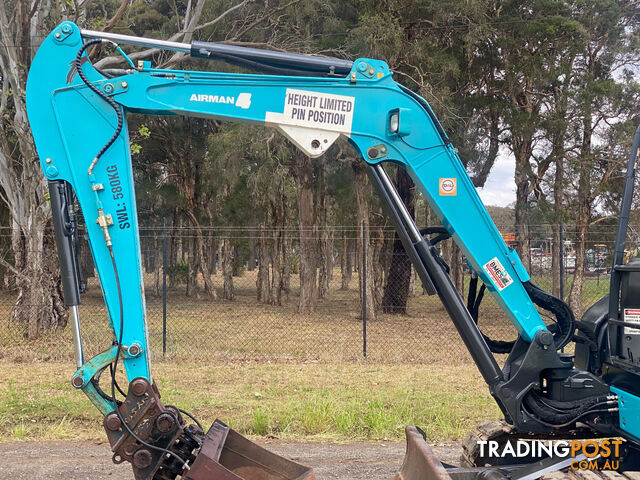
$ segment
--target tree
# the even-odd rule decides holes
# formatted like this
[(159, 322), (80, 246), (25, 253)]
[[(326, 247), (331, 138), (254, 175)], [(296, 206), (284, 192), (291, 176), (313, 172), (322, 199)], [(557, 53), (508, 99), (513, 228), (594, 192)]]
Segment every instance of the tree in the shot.
[[(382, 309), (385, 313), (398, 314), (406, 314), (407, 302), (409, 294), (409, 289), (411, 277), (411, 262), (405, 251), (401, 241), (396, 231), (394, 237), (392, 255), (390, 265), (387, 273), (382, 302)], [(413, 199), (414, 196), (413, 191), (414, 185), (409, 176), (403, 168), (397, 167), (396, 187), (401, 198), (412, 218), (415, 218), (415, 211)]]
[[(633, 116), (638, 106), (638, 87), (630, 82), (631, 73), (627, 72), (626, 86), (617, 81), (614, 72), (628, 65), (637, 63), (634, 41), (637, 24), (635, 2), (606, 0), (600, 0), (592, 4), (576, 4), (576, 16), (584, 26), (587, 33), (584, 48), (576, 62), (578, 92), (576, 96), (576, 107), (579, 124), (574, 131), (579, 139), (577, 153), (571, 162), (572, 169), (578, 180), (576, 196), (576, 249), (575, 272), (570, 292), (570, 304), (575, 311), (583, 311), (582, 296), (587, 235), (593, 216), (593, 203), (608, 187), (612, 176), (624, 169), (624, 153), (617, 151), (619, 145), (631, 143), (621, 141), (621, 137), (630, 138), (630, 132), (624, 121)], [(607, 139), (604, 143), (599, 142), (598, 137)]]
[(50, 252), (56, 247), (50, 229), (50, 206), (47, 200), (46, 184), (42, 180), (42, 176), (26, 113), (25, 94), (27, 73), (37, 45), (32, 41), (44, 33), (58, 12), (42, 9), (39, 2), (11, 1), (0, 3), (0, 68), (2, 75), (2, 96), (0, 100), (0, 115), (3, 133), (0, 137), (0, 186), (2, 190), (2, 200), (8, 207), (11, 221), (13, 264), (3, 261), (4, 266), (10, 270), (15, 277), (15, 284), (18, 294), (12, 313), (13, 321), (26, 325), (28, 338), (34, 338), (66, 325), (68, 314), (63, 303), (57, 260)]

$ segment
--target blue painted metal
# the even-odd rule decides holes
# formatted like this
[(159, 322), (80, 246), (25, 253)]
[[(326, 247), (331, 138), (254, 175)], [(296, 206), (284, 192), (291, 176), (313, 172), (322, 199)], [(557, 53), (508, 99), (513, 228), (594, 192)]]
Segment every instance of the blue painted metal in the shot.
[(637, 396), (624, 391), (616, 387), (611, 387), (610, 390), (618, 396), (619, 419), (619, 425), (620, 429), (628, 433), (640, 441), (640, 397)]
[[(454, 148), (444, 142), (438, 131), (440, 127), (417, 100), (401, 90), (384, 61), (360, 58), (354, 64), (351, 75), (341, 78), (294, 77), (153, 69), (147, 64), (139, 71), (113, 79), (106, 79), (87, 62), (82, 67), (88, 78), (115, 99), (122, 112), (194, 116), (275, 126), (268, 112), (282, 115), (288, 89), (354, 97), (353, 120), (349, 140), (361, 156), (371, 163), (390, 161), (403, 164), (420, 190), (521, 335), (529, 341), (545, 326), (521, 283), (529, 276), (515, 253), (509, 250), (485, 209)], [(93, 223), (99, 205), (113, 217), (114, 225), (109, 228), (121, 281), (125, 308), (123, 343), (128, 346), (136, 342), (142, 346), (143, 356), (123, 360), (129, 378), (142, 377), (150, 379), (144, 300), (135, 198), (126, 123), (122, 135), (98, 162), (91, 180), (86, 172), (96, 153), (114, 132), (117, 116), (107, 103), (88, 89), (69, 68), (83, 42), (78, 27), (65, 21), (42, 44), (31, 66), (27, 86), (27, 105), (29, 118), (45, 176), (69, 181), (74, 189), (87, 222), (90, 242), (114, 333), (119, 336), (119, 308), (113, 271), (100, 228)], [(242, 93), (250, 96), (250, 106), (192, 100), (194, 95), (236, 98)], [(389, 130), (389, 118), (394, 111), (399, 113), (400, 126), (396, 133)], [(367, 158), (370, 147), (377, 147), (378, 156)], [(104, 190), (96, 192), (91, 189), (93, 183), (104, 185)], [(443, 182), (448, 180), (455, 188), (442, 191)]]
[[(116, 409), (112, 401), (107, 400), (99, 394), (95, 387), (91, 382), (95, 375), (115, 361), (117, 350), (117, 346), (112, 346), (107, 350), (99, 354), (87, 362), (76, 372), (72, 378), (72, 385), (76, 388), (80, 388), (104, 416)], [(127, 358), (126, 354), (126, 350), (122, 350), (121, 354), (121, 358)], [(82, 383), (76, 383), (77, 379), (82, 379)]]

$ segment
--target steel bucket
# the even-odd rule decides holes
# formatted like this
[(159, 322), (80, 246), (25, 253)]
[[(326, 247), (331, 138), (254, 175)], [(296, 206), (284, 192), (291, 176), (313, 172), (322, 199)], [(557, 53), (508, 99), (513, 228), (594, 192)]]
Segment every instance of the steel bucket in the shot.
[(257, 445), (227, 426), (222, 422), (216, 419), (207, 434), (200, 450), (189, 471), (182, 476), (186, 480), (314, 480), (314, 470), (279, 456)]

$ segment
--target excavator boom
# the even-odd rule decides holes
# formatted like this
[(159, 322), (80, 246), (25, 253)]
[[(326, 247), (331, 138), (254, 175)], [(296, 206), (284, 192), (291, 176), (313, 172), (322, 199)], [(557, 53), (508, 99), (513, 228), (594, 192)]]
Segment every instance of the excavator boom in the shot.
[[(438, 294), (493, 395), (510, 422), (525, 431), (548, 431), (554, 428), (553, 410), (570, 411), (568, 404), (551, 407), (540, 398), (553, 394), (562, 402), (584, 400), (611, 405), (605, 431), (636, 438), (640, 433), (618, 425), (617, 397), (596, 375), (574, 369), (571, 361), (557, 352), (573, 338), (574, 316), (565, 304), (534, 286), (515, 251), (506, 245), (483, 205), (459, 157), (427, 102), (395, 81), (386, 62), (364, 58), (354, 61), (245, 48), (202, 42), (183, 44), (80, 29), (72, 22), (63, 22), (43, 41), (32, 64), (27, 83), (27, 110), (43, 171), (49, 183), (66, 303), (72, 307), (78, 369), (71, 383), (87, 395), (105, 417), (105, 428), (114, 451), (114, 461), (131, 461), (137, 478), (173, 479), (191, 464), (194, 473), (215, 467), (240, 439), (220, 421), (207, 433), (185, 424), (177, 408), (162, 405), (151, 373), (134, 184), (126, 116), (130, 112), (152, 115), (182, 115), (276, 127), (309, 157), (322, 156), (340, 136), (346, 137), (359, 156), (366, 160), (374, 184), (428, 293)], [(463, 252), (477, 278), (490, 291), (520, 336), (504, 369), (500, 368), (468, 308), (451, 282), (438, 251), (425, 234), (436, 230), (420, 231), (404, 207), (382, 165), (385, 161), (404, 167), (441, 221), (440, 235), (451, 236)], [(73, 241), (75, 233), (69, 207), (75, 196), (85, 218), (94, 261), (101, 283), (115, 341), (108, 350), (88, 361), (83, 358), (78, 309), (80, 301)], [(145, 60), (134, 65), (118, 44), (187, 52), (193, 57), (221, 60), (268, 74), (254, 74), (158, 69)], [(125, 70), (103, 71), (93, 66), (87, 52), (97, 44), (112, 44), (129, 64)], [(113, 370), (121, 360), (130, 383), (125, 400), (115, 400), (115, 377), (109, 393), (99, 385), (100, 374), (109, 366)], [(535, 305), (553, 312), (558, 325), (549, 332)], [(588, 391), (575, 388), (577, 378), (590, 385)], [(623, 392), (631, 403), (640, 401), (635, 392)], [(559, 372), (547, 383), (541, 372)], [(309, 472), (282, 465), (302, 476)], [(293, 475), (272, 478), (304, 478)], [(185, 477), (200, 480), (206, 476)]]

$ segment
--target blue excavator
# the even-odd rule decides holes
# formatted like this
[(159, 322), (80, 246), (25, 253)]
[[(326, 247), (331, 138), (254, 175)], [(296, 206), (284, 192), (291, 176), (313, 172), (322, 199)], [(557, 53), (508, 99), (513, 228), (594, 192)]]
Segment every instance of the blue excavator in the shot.
[[(362, 58), (354, 61), (195, 41), (187, 44), (82, 29), (67, 20), (56, 27), (42, 43), (29, 70), (26, 97), (28, 115), (41, 165), (48, 184), (65, 301), (69, 305), (77, 370), (71, 380), (73, 388), (83, 391), (100, 411), (115, 463), (130, 462), (137, 480), (214, 479), (278, 480), (313, 479), (313, 470), (266, 451), (217, 420), (207, 432), (188, 412), (163, 404), (151, 371), (133, 172), (126, 118), (127, 112), (151, 115), (182, 115), (264, 125), (278, 129), (309, 157), (321, 157), (340, 136), (344, 136), (368, 166), (369, 175), (428, 294), (438, 295), (505, 418), (504, 426), (494, 438), (618, 438), (619, 475), (637, 471), (640, 455), (640, 263), (623, 261), (633, 193), (636, 155), (640, 146), (640, 130), (636, 133), (629, 158), (613, 260), (610, 293), (593, 305), (578, 322), (567, 304), (534, 284), (515, 251), (506, 245), (482, 203), (455, 149), (426, 100), (394, 81), (392, 72), (384, 61)], [(598, 459), (587, 452), (570, 458), (554, 455), (507, 464), (469, 450), (476, 466), (445, 466), (433, 456), (419, 427), (407, 427), (407, 456), (397, 479), (531, 479), (567, 470), (571, 462)], [(84, 216), (95, 267), (99, 276), (114, 342), (93, 359), (84, 359), (79, 313), (80, 295), (78, 276), (76, 203)], [(154, 68), (148, 60), (134, 63), (119, 45), (183, 52), (195, 58), (228, 62), (257, 73), (229, 73)], [(388, 161), (406, 170), (441, 222), (441, 226), (419, 229), (405, 207), (384, 167)], [(488, 290), (517, 330), (517, 341), (507, 342), (490, 339), (478, 329), (478, 305)], [(466, 303), (455, 288), (436, 244), (449, 236), (458, 244), (473, 271)], [(96, 45), (111, 45), (123, 58), (126, 68), (101, 70), (92, 64), (89, 54)], [(120, 388), (114, 372), (123, 365), (129, 385)], [(496, 354), (509, 354), (501, 369)], [(540, 312), (553, 319), (547, 326)], [(490, 440), (476, 440), (480, 447)]]

